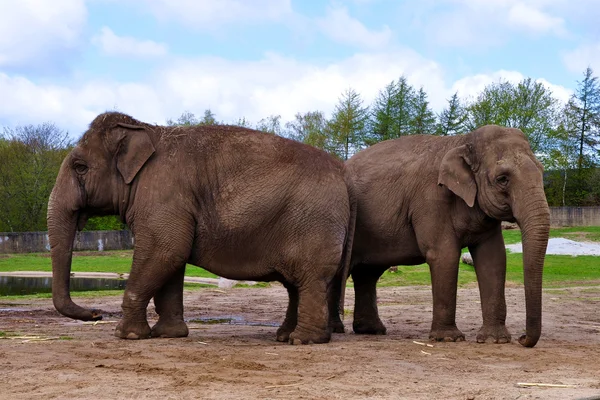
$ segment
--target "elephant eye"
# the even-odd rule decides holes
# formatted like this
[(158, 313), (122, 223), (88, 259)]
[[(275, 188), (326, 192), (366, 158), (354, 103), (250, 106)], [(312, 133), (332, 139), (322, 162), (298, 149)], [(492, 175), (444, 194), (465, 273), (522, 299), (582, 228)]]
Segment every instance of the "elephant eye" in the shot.
[(508, 177), (505, 175), (501, 175), (496, 178), (496, 183), (500, 185), (505, 186), (508, 182)]
[(81, 175), (85, 174), (88, 170), (88, 166), (85, 164), (81, 162), (77, 162), (74, 164), (74, 168), (77, 174)]

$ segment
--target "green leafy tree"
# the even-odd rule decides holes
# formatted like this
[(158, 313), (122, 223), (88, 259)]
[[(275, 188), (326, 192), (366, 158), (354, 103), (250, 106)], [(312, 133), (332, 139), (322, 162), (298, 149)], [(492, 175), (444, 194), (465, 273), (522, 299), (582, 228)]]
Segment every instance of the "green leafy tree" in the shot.
[(214, 113), (210, 109), (206, 109), (203, 115), (200, 119), (193, 113), (189, 111), (183, 112), (176, 120), (168, 119), (166, 122), (167, 126), (186, 126), (209, 125), (218, 125), (219, 123), (216, 119)]
[(455, 135), (465, 133), (466, 129), (466, 123), (468, 116), (465, 108), (461, 103), (458, 92), (455, 92), (449, 100), (448, 98), (448, 105), (438, 116), (438, 121), (435, 133), (442, 136)]
[(245, 128), (253, 128), (251, 122), (244, 117), (240, 117), (242, 118), (237, 118), (239, 119), (232, 124), (235, 126), (237, 126)]
[(409, 134), (430, 134), (434, 133), (436, 120), (435, 115), (429, 106), (428, 97), (422, 86), (413, 98), (412, 107), (413, 111), (413, 115), (410, 121), (410, 127)]
[(189, 111), (185, 111), (176, 119), (178, 120), (167, 119), (166, 123), (168, 127), (169, 126), (192, 126), (197, 125), (199, 124), (199, 120), (197, 118), (193, 113)]
[(0, 231), (46, 231), (46, 219), (48, 198), (53, 187), (62, 161), (72, 146), (67, 134), (52, 123), (44, 123), (39, 125), (27, 125), (14, 128), (5, 128), (0, 143)]
[(282, 135), (281, 116), (279, 115), (271, 115), (271, 116), (261, 119), (257, 124), (255, 128), (257, 130), (277, 135)]
[(286, 123), (287, 136), (292, 139), (302, 142), (327, 151), (331, 150), (331, 144), (327, 132), (327, 121), (324, 115), (321, 111), (311, 111), (313, 112), (297, 113), (294, 120)]
[(327, 125), (327, 129), (330, 135), (332, 146), (332, 152), (345, 161), (355, 152), (366, 146), (367, 142), (367, 125), (369, 117), (369, 113), (368, 108), (363, 106), (363, 101), (360, 96), (360, 94), (353, 89), (350, 88), (343, 92), (335, 109), (331, 119)]
[(545, 140), (556, 125), (557, 101), (553, 96), (551, 91), (541, 83), (527, 78), (515, 85), (507, 81), (501, 81), (487, 85), (474, 102), (467, 107), (468, 115), (466, 126), (468, 130), (473, 130), (483, 125), (494, 124), (521, 129), (528, 138), (532, 149), (536, 153), (544, 150), (546, 145)]

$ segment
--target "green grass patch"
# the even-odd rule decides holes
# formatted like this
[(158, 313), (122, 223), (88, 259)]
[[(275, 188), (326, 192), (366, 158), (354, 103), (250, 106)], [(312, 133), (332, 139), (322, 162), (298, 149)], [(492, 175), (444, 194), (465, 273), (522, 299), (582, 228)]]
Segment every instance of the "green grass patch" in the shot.
[[(131, 269), (133, 251), (103, 252), (76, 252), (73, 257), (72, 262), (72, 272), (98, 272), (129, 273)], [(48, 253), (35, 253), (33, 254), (13, 254), (0, 258), (0, 272), (21, 271), (51, 271), (51, 259)], [(205, 269), (188, 264), (186, 270), (186, 276), (216, 278), (217, 276), (205, 270)]]
[[(593, 241), (600, 242), (600, 227), (592, 226), (586, 227), (576, 227), (554, 228), (550, 229), (550, 237), (552, 238), (561, 237), (576, 241)], [(503, 230), (503, 235), (505, 244), (513, 244), (521, 242), (521, 231), (517, 229), (512, 230)]]

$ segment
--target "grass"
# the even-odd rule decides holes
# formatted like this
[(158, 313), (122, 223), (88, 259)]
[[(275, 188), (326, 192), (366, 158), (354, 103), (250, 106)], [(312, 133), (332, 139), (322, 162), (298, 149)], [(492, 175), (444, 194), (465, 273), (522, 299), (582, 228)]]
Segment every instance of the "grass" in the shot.
[[(72, 262), (72, 272), (104, 272), (129, 273), (131, 268), (133, 251), (120, 251), (116, 252), (107, 252), (103, 254), (96, 252), (76, 252), (73, 257)], [(34, 253), (32, 254), (13, 254), (0, 258), (0, 271), (4, 272), (17, 271), (51, 271), (51, 260), (48, 253)], [(187, 264), (186, 276), (216, 278), (217, 276), (201, 268)]]
[[(548, 255), (545, 262), (544, 275), (544, 287), (552, 287), (592, 284), (600, 283), (600, 257), (588, 256), (578, 256)], [(130, 273), (133, 251), (112, 251), (102, 253), (94, 252), (78, 252), (73, 255), (72, 272), (107, 272)], [(379, 286), (431, 285), (431, 279), (428, 264), (422, 264), (417, 266), (399, 266), (396, 272), (386, 271), (379, 282)], [(47, 253), (39, 254), (17, 254), (0, 257), (0, 271), (51, 271), (51, 260)], [(600, 241), (600, 227), (571, 227), (551, 229), (550, 237), (565, 237), (573, 240)], [(523, 279), (522, 254), (507, 253), (507, 281), (522, 285)], [(461, 263), (459, 269), (458, 286), (465, 286), (476, 282), (476, 274), (472, 266)], [(73, 292), (72, 297), (92, 297), (100, 295), (122, 295), (122, 290)], [(217, 276), (201, 268), (189, 265), (186, 269), (186, 276), (215, 278)], [(505, 230), (503, 233), (506, 245), (521, 242), (520, 230)], [(211, 286), (207, 285), (185, 283), (186, 289), (194, 289)], [(51, 298), (50, 292), (26, 296), (30, 298)], [(2, 299), (23, 298), (23, 296), (3, 296)], [(251, 287), (266, 287), (269, 283), (261, 283)], [(347, 283), (352, 286), (351, 280)]]
[[(546, 255), (544, 270), (544, 287), (556, 287), (574, 285), (597, 284), (600, 280), (600, 257), (590, 256)], [(379, 281), (378, 286), (392, 286), (431, 285), (431, 279), (428, 264), (423, 264), (416, 266), (399, 266), (396, 272), (386, 271)], [(553, 228), (550, 233), (550, 237), (562, 237), (574, 240), (596, 241), (600, 242), (600, 227), (570, 227), (568, 228)], [(523, 284), (523, 273), (522, 254), (516, 253), (507, 253), (507, 282), (518, 284)], [(460, 287), (477, 282), (474, 267), (460, 263), (458, 281)], [(521, 232), (517, 230), (504, 230), (503, 235), (506, 244), (513, 244), (521, 242)]]

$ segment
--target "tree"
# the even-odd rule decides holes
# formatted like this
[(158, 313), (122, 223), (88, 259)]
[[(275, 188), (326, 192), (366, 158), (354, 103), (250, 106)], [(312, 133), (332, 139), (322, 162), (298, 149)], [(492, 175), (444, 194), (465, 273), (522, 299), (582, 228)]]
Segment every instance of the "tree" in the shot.
[(281, 115), (272, 115), (262, 119), (258, 122), (256, 126), (256, 130), (277, 135), (282, 135), (281, 119)]
[(577, 135), (578, 141), (578, 156), (577, 167), (580, 174), (585, 165), (586, 157), (593, 166), (598, 156), (600, 137), (600, 85), (598, 81), (598, 77), (594, 76), (592, 70), (589, 66), (584, 73), (584, 79), (578, 82), (578, 86), (568, 103), (565, 111), (575, 123), (570, 127), (572, 133)]
[(373, 144), (385, 140), (397, 138), (403, 135), (408, 135), (411, 131), (411, 125), (414, 121), (416, 113), (415, 106), (415, 90), (407, 81), (406, 76), (401, 76), (398, 80), (390, 82), (384, 89), (380, 91), (372, 107), (370, 123), (370, 134), (367, 140), (367, 144)]
[(232, 124), (235, 126), (237, 126), (247, 128), (252, 128), (252, 124), (244, 117), (242, 117)]
[(199, 121), (193, 113), (189, 111), (184, 111), (181, 115), (175, 122), (171, 119), (167, 119), (166, 123), (168, 127), (169, 126), (191, 126), (198, 125)]
[(168, 118), (166, 122), (167, 126), (187, 126), (210, 125), (218, 125), (219, 123), (216, 119), (214, 113), (209, 109), (205, 109), (202, 119), (198, 119), (195, 114), (189, 111), (184, 111), (178, 119), (174, 121)]
[(363, 148), (366, 144), (367, 123), (369, 116), (367, 107), (363, 107), (363, 101), (358, 93), (354, 89), (348, 88), (341, 96), (338, 103), (335, 108), (333, 115), (327, 126), (330, 133), (333, 147), (331, 151), (343, 160), (347, 160), (353, 153)]
[(556, 125), (555, 121), (557, 110), (557, 101), (553, 96), (551, 91), (540, 82), (536, 82), (527, 77), (516, 85), (507, 81), (499, 81), (486, 86), (474, 102), (467, 107), (468, 117), (466, 126), (469, 131), (487, 124), (494, 124), (521, 129), (527, 137), (534, 153), (544, 150), (546, 145), (545, 140)]
[(380, 91), (372, 106), (370, 136), (368, 139), (369, 144), (373, 144), (382, 141), (394, 138), (399, 136), (399, 132), (396, 132), (396, 125), (395, 121), (398, 113), (397, 104), (397, 93), (398, 89), (394, 81), (393, 81)]
[(326, 130), (327, 126), (327, 121), (324, 115), (321, 111), (313, 111), (311, 112), (306, 112), (305, 114), (297, 113), (294, 120), (286, 123), (287, 137), (313, 146), (324, 150), (329, 151), (331, 147), (331, 144)]
[(548, 137), (549, 144), (540, 158), (546, 169), (549, 183), (546, 188), (547, 197), (550, 205), (561, 206), (565, 206), (568, 204), (578, 203), (578, 197), (577, 190), (570, 185), (569, 196), (567, 200), (567, 185), (571, 183), (569, 177), (569, 171), (575, 170), (577, 163), (577, 141), (568, 128), (571, 123), (568, 115), (563, 114), (563, 117), (556, 129), (552, 130)]
[(435, 133), (442, 136), (455, 135), (465, 133), (466, 129), (466, 121), (468, 117), (465, 107), (462, 105), (458, 96), (458, 92), (455, 92), (448, 101), (448, 105), (438, 116), (438, 121)]
[(48, 198), (53, 187), (62, 161), (72, 146), (67, 133), (61, 130), (51, 122), (38, 125), (19, 126), (13, 129), (5, 127), (0, 145), (0, 231), (27, 231), (46, 230), (46, 219)]
[(216, 125), (220, 124), (216, 121), (215, 114), (209, 109), (206, 109), (204, 112), (203, 118), (200, 120), (199, 125)]
[(435, 115), (431, 110), (427, 99), (427, 95), (422, 86), (414, 97), (412, 103), (413, 115), (410, 121), (410, 134), (429, 134), (434, 133), (436, 120)]

